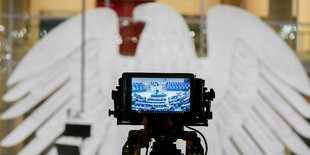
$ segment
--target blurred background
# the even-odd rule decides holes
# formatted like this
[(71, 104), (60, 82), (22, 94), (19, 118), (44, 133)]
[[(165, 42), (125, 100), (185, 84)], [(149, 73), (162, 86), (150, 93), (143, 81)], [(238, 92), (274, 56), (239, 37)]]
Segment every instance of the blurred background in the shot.
[[(208, 9), (215, 5), (224, 4), (236, 6), (245, 9), (264, 21), (273, 28), (284, 41), (291, 47), (303, 64), (310, 76), (310, 0), (86, 0), (86, 8), (87, 10), (99, 7), (109, 7), (115, 10), (119, 16), (120, 24), (124, 21), (131, 21), (132, 13), (133, 8), (141, 3), (154, 2), (158, 2), (168, 4), (180, 12), (186, 20), (190, 30), (190, 36), (195, 40), (196, 52), (197, 56), (202, 57), (207, 56), (208, 52), (206, 45), (207, 41), (205, 32), (207, 28), (205, 23)], [(73, 0), (0, 0), (0, 97), (7, 91), (6, 81), (9, 75), (11, 74), (15, 67), (32, 46), (41, 38), (48, 34), (52, 29), (65, 20), (81, 12), (81, 1)], [(12, 120), (6, 121), (0, 120), (0, 139), (3, 139), (25, 116)], [(141, 26), (132, 24), (126, 29), (120, 25), (120, 32), (124, 39), (137, 36), (140, 32)], [(27, 141), (22, 144), (11, 148), (6, 148), (0, 147), (0, 155), (16, 154)], [(124, 55), (133, 56), (135, 52), (130, 48), (121, 48), (120, 53)], [(0, 114), (4, 112), (10, 105), (10, 103), (4, 103), (0, 98)]]

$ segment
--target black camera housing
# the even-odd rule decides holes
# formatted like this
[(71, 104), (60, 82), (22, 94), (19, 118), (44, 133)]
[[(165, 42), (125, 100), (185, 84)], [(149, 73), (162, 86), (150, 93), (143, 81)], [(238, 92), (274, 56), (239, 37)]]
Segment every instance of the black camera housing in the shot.
[[(196, 78), (194, 74), (184, 73), (123, 73), (121, 78), (119, 80), (119, 86), (116, 87), (117, 90), (112, 90), (112, 98), (114, 101), (114, 111), (109, 110), (109, 116), (112, 115), (117, 118), (117, 125), (154, 125), (166, 122), (181, 126), (208, 126), (208, 119), (212, 119), (211, 105), (211, 101), (215, 98), (215, 94), (212, 88), (207, 93), (207, 89), (205, 86), (204, 88), (205, 82), (203, 79)], [(182, 78), (187, 79), (190, 84), (190, 100), (190, 106), (189, 110), (177, 112), (173, 111), (142, 111), (137, 112), (132, 110), (132, 78), (163, 78), (167, 79), (172, 78)]]

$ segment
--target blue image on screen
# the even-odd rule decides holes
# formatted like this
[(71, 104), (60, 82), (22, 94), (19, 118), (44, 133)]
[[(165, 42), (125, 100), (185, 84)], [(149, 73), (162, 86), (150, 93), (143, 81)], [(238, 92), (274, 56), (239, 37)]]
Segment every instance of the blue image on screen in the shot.
[(181, 113), (186, 112), (190, 112), (190, 78), (132, 78), (131, 86), (132, 90), (131, 97), (132, 95), (132, 104), (131, 108), (133, 112), (141, 113), (152, 112), (179, 112)]

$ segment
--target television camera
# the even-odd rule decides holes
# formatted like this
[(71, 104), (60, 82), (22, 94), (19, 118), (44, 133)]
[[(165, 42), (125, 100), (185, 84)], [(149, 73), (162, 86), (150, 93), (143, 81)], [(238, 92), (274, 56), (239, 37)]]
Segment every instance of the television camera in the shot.
[[(204, 151), (196, 132), (201, 134), (198, 130), (194, 131), (184, 131), (184, 126), (193, 129), (187, 126), (208, 126), (208, 120), (212, 119), (211, 102), (215, 97), (215, 93), (213, 89), (208, 89), (204, 86), (206, 82), (202, 79), (196, 78), (194, 74), (184, 73), (123, 73), (119, 81), (119, 85), (112, 92), (112, 98), (114, 101), (114, 111), (109, 109), (109, 116), (112, 115), (117, 118), (117, 125), (144, 125), (144, 129), (138, 130), (130, 130), (127, 141), (123, 147), (122, 151), (124, 155), (140, 154), (140, 150), (145, 147), (148, 150), (150, 142), (155, 139), (152, 146), (153, 149), (149, 155), (162, 155), (166, 154), (173, 155), (180, 155), (182, 151), (177, 149), (174, 143), (178, 139), (182, 139), (186, 141), (186, 154), (203, 154)], [(207, 145), (205, 140), (206, 148), (205, 154), (207, 151)]]

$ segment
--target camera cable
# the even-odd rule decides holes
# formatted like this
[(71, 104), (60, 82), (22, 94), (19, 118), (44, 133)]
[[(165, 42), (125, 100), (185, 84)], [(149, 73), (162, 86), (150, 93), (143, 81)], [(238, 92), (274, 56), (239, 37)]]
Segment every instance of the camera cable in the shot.
[(146, 146), (146, 151), (145, 155), (148, 155), (149, 145), (149, 143), (147, 147)]
[(190, 129), (200, 134), (200, 135), (203, 139), (205, 144), (205, 155), (207, 155), (208, 149), (207, 141), (206, 140), (203, 134), (198, 130), (188, 126), (184, 126), (187, 127), (189, 129)]

